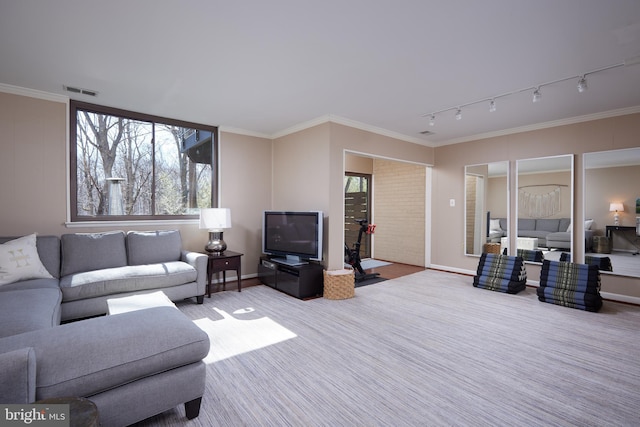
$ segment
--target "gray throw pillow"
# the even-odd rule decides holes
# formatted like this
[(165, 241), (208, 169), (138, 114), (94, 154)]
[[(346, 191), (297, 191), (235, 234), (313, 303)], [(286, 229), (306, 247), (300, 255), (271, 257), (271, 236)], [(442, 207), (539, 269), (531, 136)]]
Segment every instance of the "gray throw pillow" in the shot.
[(94, 233), (81, 233), (65, 234), (61, 236), (62, 256), (62, 261), (61, 276), (65, 276), (76, 273), (116, 267), (126, 266), (127, 262), (125, 242), (125, 235), (123, 231), (114, 231), (116, 232)]
[(143, 232), (135, 231), (130, 231), (127, 235), (127, 249), (129, 265), (139, 265), (159, 263), (164, 262), (179, 261), (181, 257), (182, 244), (180, 232), (177, 230), (167, 230), (163, 231), (147, 231)]

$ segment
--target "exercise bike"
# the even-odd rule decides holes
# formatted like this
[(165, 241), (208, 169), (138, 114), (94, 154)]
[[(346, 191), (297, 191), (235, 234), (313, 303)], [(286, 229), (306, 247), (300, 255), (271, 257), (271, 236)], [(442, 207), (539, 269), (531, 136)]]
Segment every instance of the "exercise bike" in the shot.
[(375, 224), (369, 224), (366, 219), (357, 219), (354, 221), (360, 225), (357, 242), (353, 243), (353, 248), (349, 248), (345, 242), (345, 262), (353, 267), (355, 271), (355, 281), (358, 282), (378, 277), (380, 273), (365, 273), (365, 272), (361, 265), (360, 250), (362, 237), (364, 233), (369, 234), (374, 234), (375, 228)]

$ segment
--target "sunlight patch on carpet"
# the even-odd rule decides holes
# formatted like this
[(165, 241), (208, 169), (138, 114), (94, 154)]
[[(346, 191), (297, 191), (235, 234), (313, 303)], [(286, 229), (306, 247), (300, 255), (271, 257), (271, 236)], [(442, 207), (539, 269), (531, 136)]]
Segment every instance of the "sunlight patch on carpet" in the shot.
[[(262, 348), (282, 342), (297, 336), (296, 334), (267, 317), (248, 320), (239, 320), (224, 311), (214, 307), (213, 310), (224, 318), (220, 320), (214, 320), (207, 318), (203, 318), (193, 321), (197, 326), (207, 333), (210, 339), (210, 352), (204, 360), (205, 363), (212, 363)], [(244, 309), (243, 312), (251, 312), (253, 309)], [(233, 314), (242, 314), (239, 310)]]

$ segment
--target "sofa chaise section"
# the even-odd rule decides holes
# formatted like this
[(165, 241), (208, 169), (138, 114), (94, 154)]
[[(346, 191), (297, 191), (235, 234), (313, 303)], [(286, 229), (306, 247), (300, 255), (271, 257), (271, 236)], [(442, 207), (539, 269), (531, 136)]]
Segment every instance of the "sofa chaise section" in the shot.
[[(131, 424), (183, 403), (189, 407), (190, 415), (197, 416), (200, 399), (204, 392), (206, 369), (203, 360), (210, 348), (208, 336), (180, 311), (169, 307), (157, 307), (109, 316), (104, 316), (66, 324), (54, 328), (37, 330), (0, 339), (0, 355), (18, 352), (13, 360), (23, 360), (23, 371), (27, 372), (32, 348), (35, 359), (35, 390), (23, 391), (25, 385), (19, 384), (21, 392), (38, 400), (66, 396), (84, 397), (93, 401), (99, 409), (101, 426), (119, 426)], [(22, 384), (29, 384), (28, 378)]]

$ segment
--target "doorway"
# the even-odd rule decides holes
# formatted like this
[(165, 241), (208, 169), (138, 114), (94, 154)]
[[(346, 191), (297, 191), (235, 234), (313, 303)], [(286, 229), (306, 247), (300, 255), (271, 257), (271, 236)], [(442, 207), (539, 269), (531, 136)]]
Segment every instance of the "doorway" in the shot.
[[(344, 232), (344, 240), (346, 245), (352, 248), (357, 240), (360, 227), (356, 220), (366, 219), (370, 224), (371, 220), (371, 174), (354, 173), (346, 172), (344, 178), (344, 201), (345, 205)], [(362, 259), (371, 257), (371, 238), (370, 234), (363, 234), (360, 250), (360, 255)]]

